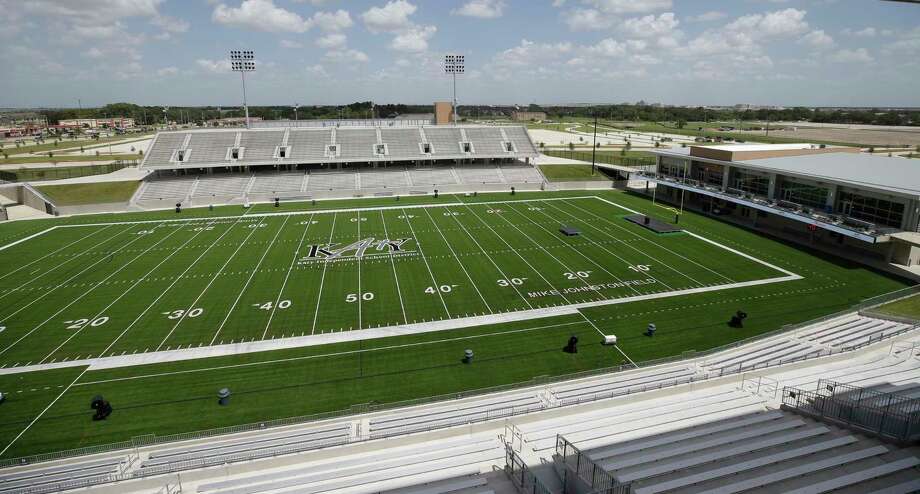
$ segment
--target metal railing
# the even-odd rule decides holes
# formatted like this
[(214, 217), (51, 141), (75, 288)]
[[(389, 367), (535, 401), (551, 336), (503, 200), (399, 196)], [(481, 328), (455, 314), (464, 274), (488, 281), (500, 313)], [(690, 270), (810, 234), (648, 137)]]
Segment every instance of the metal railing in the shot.
[(576, 492), (582, 492), (602, 494), (628, 494), (632, 491), (629, 483), (620, 483), (604, 469), (595, 463), (577, 447), (562, 436), (557, 434), (556, 443), (556, 451), (553, 458), (557, 465), (565, 470), (566, 476), (563, 480), (566, 484), (566, 492), (569, 492), (569, 473), (573, 473), (586, 489), (577, 489)]
[(506, 444), (506, 453), (505, 457), (506, 461), (504, 472), (520, 494), (553, 494), (551, 490), (545, 486), (535, 474), (531, 470), (519, 455), (515, 452), (510, 444)]
[[(632, 168), (641, 169), (647, 167), (655, 167), (656, 161), (654, 157), (643, 158), (623, 156), (606, 151), (599, 150), (594, 155), (594, 161), (598, 163), (617, 165)], [(546, 149), (540, 151), (545, 155), (555, 157), (592, 162), (592, 151), (564, 150), (556, 150)]]
[(836, 422), (898, 441), (910, 441), (920, 438), (920, 399), (913, 398), (895, 393), (888, 393), (829, 380), (820, 379), (814, 391), (791, 387), (784, 387), (782, 393), (783, 405), (801, 413)]

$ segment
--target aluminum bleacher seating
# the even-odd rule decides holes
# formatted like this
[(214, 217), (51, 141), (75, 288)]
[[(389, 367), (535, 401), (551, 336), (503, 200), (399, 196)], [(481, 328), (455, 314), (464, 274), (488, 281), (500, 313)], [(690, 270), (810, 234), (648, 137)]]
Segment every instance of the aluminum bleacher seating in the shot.
[(317, 160), (321, 161), (325, 158), (326, 146), (332, 143), (332, 129), (321, 129), (317, 130), (311, 129), (292, 129), (289, 134), (288, 145), (291, 146), (290, 159), (287, 161), (308, 160)]
[(209, 132), (190, 132), (191, 139), (188, 145), (190, 153), (187, 165), (219, 163), (231, 164), (226, 159), (228, 149), (235, 145), (237, 133), (236, 131), (211, 131)]
[[(198, 492), (218, 494), (251, 494), (284, 490), (290, 490), (305, 494), (336, 491), (359, 492), (379, 492), (413, 487), (428, 483), (439, 483), (477, 475), (504, 457), (504, 450), (500, 442), (495, 437), (479, 435), (453, 440), (429, 442), (416, 445), (392, 448), (381, 452), (308, 462), (296, 468), (264, 472), (254, 475), (199, 486)], [(469, 487), (455, 486), (442, 490), (432, 490), (420, 492), (451, 492)], [(463, 485), (471, 487), (484, 485), (481, 480), (470, 480)]]
[(360, 169), (360, 189), (375, 189), (388, 188), (409, 187), (409, 181), (406, 169), (401, 167), (393, 167), (389, 168), (369, 169)]
[(502, 145), (504, 140), (500, 129), (496, 127), (481, 127), (477, 128), (470, 128), (465, 130), (468, 139), (473, 143), (476, 153), (499, 155), (508, 152)]
[(869, 317), (856, 314), (853, 314), (833, 319), (821, 324), (809, 331), (801, 333), (798, 337), (820, 344), (834, 347), (852, 345), (867, 341), (873, 338), (903, 332), (913, 326), (908, 324)]
[(514, 143), (516, 148), (519, 153), (531, 153), (535, 154), (538, 152), (530, 138), (525, 128), (521, 126), (508, 126), (503, 128), (503, 129), (510, 140)]
[(417, 128), (389, 129), (384, 128), (380, 130), (383, 143), (387, 144), (388, 150), (391, 156), (404, 156), (409, 159), (417, 159), (425, 156), (421, 151), (419, 144), (422, 143), (421, 134)]
[(169, 166), (173, 152), (181, 146), (186, 138), (187, 132), (163, 132), (158, 134), (155, 140), (148, 150), (145, 163), (152, 165), (156, 165)]
[(412, 185), (419, 186), (450, 185), (459, 183), (455, 175), (449, 167), (435, 167), (433, 168), (410, 168), (409, 174)]
[(522, 166), (502, 166), (501, 171), (508, 183), (541, 183), (545, 181), (544, 178), (537, 168), (527, 165)]
[(593, 398), (598, 395), (605, 396), (614, 396), (667, 386), (682, 383), (689, 382), (697, 371), (686, 365), (667, 368), (613, 374), (608, 376), (569, 383), (559, 384), (550, 388), (554, 397), (564, 403), (575, 403)]
[(117, 456), (108, 458), (21, 470), (4, 471), (0, 476), (0, 493), (25, 492), (54, 492), (61, 489), (62, 483), (83, 481), (89, 481), (95, 478), (104, 478), (118, 472), (119, 468), (127, 459), (123, 456)]
[(137, 197), (136, 201), (154, 201), (163, 199), (176, 200), (182, 200), (187, 196), (196, 179), (195, 177), (178, 177), (174, 178), (154, 179), (148, 179)]
[(240, 146), (244, 148), (243, 163), (273, 161), (273, 159), (276, 147), (281, 145), (284, 133), (283, 131), (274, 131), (258, 130), (260, 131), (243, 132), (241, 135)]
[(263, 196), (290, 195), (300, 192), (304, 181), (304, 172), (282, 172), (280, 173), (260, 173), (255, 175), (255, 179), (248, 192), (249, 195), (254, 196), (265, 195)]
[(442, 406), (414, 408), (372, 419), (369, 424), (372, 437), (382, 437), (397, 432), (428, 430), (433, 428), (464, 424), (497, 418), (527, 411), (536, 411), (544, 408), (541, 399), (534, 393), (526, 393), (519, 395), (494, 398), (462, 400)]
[(309, 174), (307, 185), (309, 190), (313, 191), (324, 190), (352, 190), (356, 189), (356, 174), (351, 171), (322, 171), (320, 172), (313, 172)]
[(376, 129), (348, 129), (342, 128), (337, 130), (336, 135), (336, 143), (340, 148), (340, 158), (352, 160), (371, 159), (376, 158), (374, 151), (374, 147), (377, 143), (377, 134)]
[(470, 165), (466, 166), (458, 166), (455, 169), (463, 184), (491, 184), (504, 182), (503, 178), (499, 173), (498, 167), (494, 166), (487, 166)]
[(426, 127), (424, 130), (429, 142), (432, 146), (433, 156), (456, 156), (461, 155), (460, 143), (463, 139), (459, 129), (455, 128), (446, 128)]
[(229, 175), (223, 176), (219, 175), (203, 176), (199, 177), (198, 185), (193, 192), (193, 197), (202, 198), (215, 197), (230, 198), (234, 198), (242, 196), (245, 189), (251, 179), (251, 175)]

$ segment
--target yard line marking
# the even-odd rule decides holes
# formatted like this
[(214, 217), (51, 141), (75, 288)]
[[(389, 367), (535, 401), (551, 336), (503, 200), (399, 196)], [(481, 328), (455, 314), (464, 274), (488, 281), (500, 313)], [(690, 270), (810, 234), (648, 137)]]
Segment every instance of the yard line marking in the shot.
[[(459, 219), (455, 216), (451, 216), (455, 221), (480, 250), (485, 258), (489, 260), (499, 273), (504, 280), (510, 280), (510, 278), (495, 262), (492, 256), (488, 255), (485, 250), (478, 241)], [(511, 288), (517, 293), (529, 308), (533, 309), (533, 307), (527, 299), (514, 284), (510, 284)], [(500, 236), (496, 235), (502, 240), (503, 240)], [(445, 208), (449, 212), (449, 208)]]
[[(180, 251), (180, 249), (196, 238), (206, 230), (202, 229), (196, 233), (187, 240), (177, 249), (173, 250), (169, 255), (164, 258), (154, 267), (139, 279), (130, 287), (122, 291), (117, 298), (116, 298), (89, 320), (94, 320), (102, 315), (129, 292), (153, 273), (173, 256)], [(63, 347), (67, 343), (73, 338), (83, 331), (88, 325), (84, 325), (65, 340), (39, 362), (42, 363)], [(111, 344), (100, 353), (100, 356), (104, 355), (111, 348)], [(180, 229), (176, 229), (163, 239), (163, 240), (180, 231)]]
[[(617, 254), (611, 251), (602, 245), (589, 238), (587, 239), (590, 243), (598, 247), (627, 265), (628, 266), (632, 266), (633, 264)], [(590, 258), (582, 254), (582, 256), (589, 260), (592, 264), (599, 267), (620, 282), (624, 282), (620, 278), (614, 275), (608, 270)], [(645, 273), (645, 275), (654, 280), (665, 287), (669, 290), (675, 289), (649, 273)], [(578, 218), (571, 214), (563, 210), (559, 210), (563, 213), (573, 217), (577, 220)], [(545, 215), (554, 220), (556, 219), (541, 210), (540, 213)], [(695, 282), (699, 286), (704, 286), (704, 284), (698, 282), (688, 277), (690, 279)], [(581, 254), (580, 250), (573, 248), (575, 247), (569, 246), (572, 248)], [(647, 256), (658, 262), (662, 262), (650, 256)], [(509, 209), (516, 210), (513, 206), (509, 206)], [(637, 290), (633, 289), (637, 293), (641, 293)], [(676, 272), (681, 273), (675, 270)]]
[[(358, 284), (357, 289), (358, 298), (357, 302), (358, 318), (358, 329), (362, 329), (362, 303), (363, 295), (361, 287), (361, 257), (356, 256), (356, 260)], [(361, 241), (361, 223), (360, 212), (357, 212), (356, 221), (357, 219), (357, 237), (358, 241)]]
[(448, 318), (452, 318), (449, 310), (447, 307), (445, 300), (441, 291), (437, 288), (439, 284), (435, 277), (422, 248), (421, 243), (418, 238), (412, 225), (408, 214), (403, 210), (402, 212), (410, 231), (415, 239), (421, 256), (425, 264), (433, 283), (436, 288), (436, 291), (441, 301)]
[(155, 351), (159, 351), (168, 339), (185, 319), (189, 311), (191, 311), (204, 295), (210, 287), (216, 280), (230, 262), (246, 243), (249, 239), (259, 228), (251, 228), (251, 230), (243, 241), (239, 242), (238, 246), (217, 272), (212, 276), (210, 281), (191, 304), (186, 309), (177, 321), (173, 327), (167, 334), (157, 347)]
[[(706, 266), (687, 258), (686, 257), (659, 244), (653, 240), (639, 236), (644, 240), (692, 263), (720, 277), (725, 279), (731, 283), (735, 283), (735, 280)], [(629, 232), (629, 230), (622, 226), (614, 223), (589, 211), (572, 204), (576, 208), (601, 219), (605, 222), (621, 230)], [(634, 214), (643, 214), (637, 211), (599, 197), (594, 198), (610, 204)], [(696, 237), (698, 236), (685, 229), (684, 232)], [(726, 248), (720, 244), (712, 242), (715, 245)], [(795, 274), (790, 272), (786, 271), (787, 274)]]
[[(392, 254), (388, 256), (390, 261), (393, 273), (394, 280), (396, 285), (397, 292), (399, 296), (400, 304), (403, 317), (403, 323), (408, 324), (406, 313), (400, 287), (399, 285), (399, 281), (395, 266), (395, 262), (394, 258)], [(386, 225), (385, 217), (382, 210), (379, 211), (384, 231), (384, 233), (389, 241), (389, 237)]]
[[(573, 273), (576, 271), (565, 265), (559, 258), (548, 251), (543, 245), (538, 243), (515, 224), (502, 215), (498, 215), (505, 221), (538, 247), (541, 250), (555, 260), (568, 272)], [(623, 281), (599, 265), (595, 263), (587, 256), (569, 244), (565, 244), (580, 255), (605, 271), (620, 283), (626, 285), (637, 294), (641, 293), (630, 285), (623, 283)], [(551, 235), (552, 233), (533, 219), (523, 214), (512, 206), (509, 205), (508, 208)], [(601, 292), (592, 286), (585, 278), (577, 277), (584, 286), (593, 291), (602, 299), (608, 298)]]
[[(571, 303), (561, 290), (559, 290), (543, 275), (542, 270), (537, 270), (513, 247), (504, 238), (504, 237), (495, 232), (494, 228), (479, 216), (468, 204), (467, 207), (472, 213), (475, 216), (508, 246), (509, 249), (513, 251), (553, 290), (559, 294), (567, 304)], [(542, 247), (525, 234), (523, 235), (534, 244), (545, 251)], [(502, 219), (510, 224), (517, 229), (515, 225), (503, 217)], [(593, 290), (597, 293), (603, 297), (597, 290)], [(563, 265), (566, 270), (570, 271), (568, 268)], [(517, 230), (523, 234), (523, 232), (519, 229)]]
[(0, 452), (0, 456), (6, 453), (9, 448), (21, 438), (49, 409), (81, 378), (89, 369), (88, 365), (57, 397), (53, 400), (9, 443)]
[[(463, 271), (490, 313), (494, 313), (494, 312), (467, 271), (465, 267), (458, 257), (451, 244), (446, 238), (428, 210), (426, 208), (425, 212), (445, 243), (448, 247), (451, 253)], [(439, 290), (439, 287), (435, 287), (436, 290)]]
[(135, 376), (131, 376), (79, 383), (74, 386), (82, 386), (103, 384), (107, 383), (186, 374), (274, 364), (341, 356), (431, 345), (489, 337), (537, 331), (584, 324), (581, 320), (532, 327), (455, 337), (428, 341), (421, 341), (403, 344), (319, 354), (310, 355), (236, 364), (231, 364), (204, 368), (165, 372)]
[[(323, 289), (326, 271), (330, 261), (328, 257), (325, 257), (323, 263), (323, 269), (317, 297), (317, 301), (314, 314), (314, 318), (312, 327), (311, 334), (315, 333), (318, 317), (320, 304), (323, 292)], [(333, 217), (332, 226), (330, 231), (330, 235), (327, 243), (330, 247), (332, 244), (333, 236), (337, 217), (337, 213), (333, 213)]]
[(267, 332), (272, 321), (277, 308), (293, 268), (297, 260), (306, 235), (312, 223), (314, 216), (312, 214), (307, 222), (304, 231), (295, 250), (292, 260), (277, 296), (266, 325), (262, 335), (263, 340), (266, 336)]
[[(77, 255), (69, 257), (43, 273), (19, 285), (0, 295), (0, 300), (11, 294), (16, 292), (20, 292), (25, 289), (30, 284), (48, 274), (53, 272), (72, 261), (77, 260), (82, 256), (86, 254), (95, 248), (99, 247), (104, 242), (111, 240), (121, 234), (131, 230), (130, 227), (117, 233), (110, 238), (96, 244), (91, 245), (82, 251)], [(70, 281), (68, 280), (60, 284), (50, 287), (49, 291), (53, 291)], [(39, 287), (36, 289), (41, 289), (44, 287)]]
[[(608, 336), (602, 332), (595, 323), (586, 316), (582, 311), (578, 311), (579, 315), (580, 315), (603, 337)], [(628, 361), (636, 368), (640, 367), (626, 354), (620, 349), (618, 344), (614, 344), (613, 347)]]
[[(112, 277), (127, 265), (126, 263), (100, 282), (98, 282), (90, 289), (82, 292), (78, 297), (27, 333), (19, 338), (2, 350), (0, 350), (0, 355), (4, 354), (8, 350), (30, 335), (43, 325), (75, 303), (84, 296), (91, 292), (103, 282)], [(62, 285), (67, 282), (79, 276), (84, 272), (90, 269), (109, 257), (106, 256), (85, 268), (58, 286)], [(3, 322), (36, 302), (53, 291), (47, 292), (0, 321)], [(114, 254), (146, 236), (137, 236), (137, 237), (114, 251)]]
[(238, 304), (246, 290), (257, 273), (265, 258), (268, 254), (290, 217), (288, 215), (284, 220), (272, 239), (266, 248), (258, 262), (240, 291), (236, 299), (226, 314), (214, 335), (209, 345), (213, 345), (215, 341)]
[[(0, 276), (0, 280), (1, 280), (44, 259), (70, 247), (75, 244), (89, 237), (108, 229), (112, 225), (110, 225), (101, 229), (96, 229), (87, 235), (82, 237), (43, 256), (16, 269), (10, 272)], [(57, 266), (46, 272), (49, 272), (59, 267)], [(79, 257), (83, 253), (72, 257)], [(91, 250), (95, 245), (90, 247)]]

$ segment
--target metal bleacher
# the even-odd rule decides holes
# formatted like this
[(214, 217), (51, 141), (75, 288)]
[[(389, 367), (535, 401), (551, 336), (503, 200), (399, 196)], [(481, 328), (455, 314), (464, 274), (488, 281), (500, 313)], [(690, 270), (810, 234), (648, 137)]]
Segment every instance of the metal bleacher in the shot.
[(245, 132), (241, 133), (240, 146), (244, 149), (243, 162), (259, 162), (272, 160), (275, 152), (276, 147), (280, 146), (284, 135), (284, 131), (260, 131), (256, 132)]
[(369, 160), (375, 158), (374, 151), (374, 147), (377, 142), (377, 134), (376, 129), (338, 129), (336, 133), (336, 143), (340, 148), (340, 158), (347, 160)]
[(332, 129), (310, 130), (291, 129), (288, 140), (288, 145), (291, 146), (291, 160), (296, 161), (300, 160), (305, 161), (322, 161), (325, 156), (326, 146), (332, 143)]
[(416, 159), (424, 157), (421, 151), (420, 145), (422, 142), (421, 134), (418, 128), (397, 128), (389, 129), (385, 128), (380, 130), (383, 142), (387, 143), (389, 153), (394, 156), (404, 156), (411, 159)]
[(424, 129), (427, 138), (432, 147), (432, 154), (434, 157), (443, 156), (456, 156), (461, 154), (460, 143), (463, 139), (459, 129), (455, 128), (442, 128), (432, 127)]
[(188, 132), (191, 137), (187, 149), (191, 150), (189, 157), (185, 165), (208, 164), (218, 162), (226, 163), (227, 150), (235, 145), (237, 132), (215, 131), (212, 132)]

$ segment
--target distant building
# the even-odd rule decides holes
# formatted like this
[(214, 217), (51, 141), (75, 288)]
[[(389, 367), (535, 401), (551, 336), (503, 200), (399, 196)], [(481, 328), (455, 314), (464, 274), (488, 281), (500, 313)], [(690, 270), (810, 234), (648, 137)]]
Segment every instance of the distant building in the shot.
[(125, 129), (135, 127), (135, 123), (134, 118), (114, 117), (112, 118), (107, 118), (67, 119), (59, 121), (59, 125), (65, 127), (90, 129), (107, 128), (118, 128)]
[(547, 119), (547, 114), (544, 112), (516, 111), (514, 111), (511, 116), (513, 121), (543, 121)]
[[(245, 126), (246, 122), (246, 117), (229, 117), (227, 118), (212, 119), (207, 121), (207, 126), (214, 127), (230, 127)], [(250, 123), (255, 122), (261, 122), (263, 117), (249, 117)]]
[(451, 102), (434, 102), (435, 121), (435, 125), (446, 125), (452, 123), (453, 119), (453, 106)]

